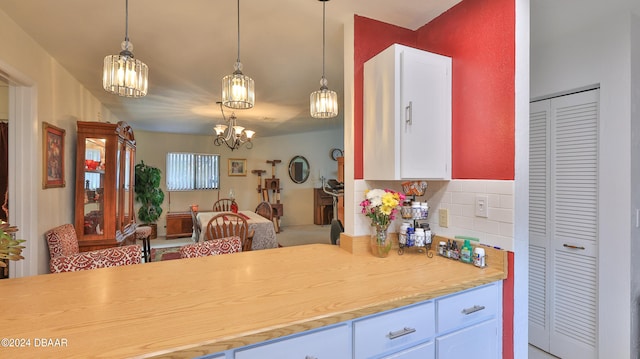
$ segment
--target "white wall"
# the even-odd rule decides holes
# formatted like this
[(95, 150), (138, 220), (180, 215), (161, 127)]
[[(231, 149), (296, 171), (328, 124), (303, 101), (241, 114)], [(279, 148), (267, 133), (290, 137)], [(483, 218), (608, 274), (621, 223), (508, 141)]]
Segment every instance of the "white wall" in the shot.
[[(254, 170), (266, 170), (262, 177), (262, 183), (264, 187), (264, 178), (272, 178), (272, 167), (266, 160), (281, 160), (276, 166), (275, 176), (280, 180), (281, 193), (280, 200), (283, 205), (284, 215), (281, 219), (281, 226), (313, 224), (313, 188), (320, 187), (320, 177), (337, 178), (337, 162), (330, 158), (330, 149), (335, 148), (343, 149), (343, 129), (321, 131), (282, 136), (264, 137), (257, 136), (253, 141), (255, 146), (251, 149), (242, 148), (232, 151), (225, 147), (214, 146), (211, 135), (201, 136), (135, 131), (137, 144), (136, 163), (143, 161), (147, 164), (157, 167), (165, 174), (167, 152), (191, 152), (217, 154), (221, 154), (221, 191), (210, 191), (166, 192), (166, 185), (163, 177), (162, 188), (165, 193), (165, 201), (163, 205), (163, 214), (158, 222), (158, 234), (165, 235), (166, 213), (171, 212), (188, 211), (191, 204), (198, 204), (200, 210), (210, 210), (216, 199), (228, 197), (229, 190), (233, 188), (240, 210), (253, 210), (261, 200), (261, 195), (257, 192), (258, 176), (250, 172)], [(301, 184), (293, 183), (288, 174), (288, 163), (296, 154), (306, 158), (310, 165), (310, 175), (308, 180)], [(228, 158), (247, 159), (247, 176), (228, 176)]]
[[(15, 150), (13, 156), (18, 162), (13, 164), (10, 158), (10, 168), (20, 167), (18, 177), (10, 173), (10, 189), (18, 187), (24, 189), (17, 191), (25, 197), (17, 198), (10, 198), (10, 218), (13, 224), (19, 227), (18, 237), (26, 239), (25, 260), (15, 263), (17, 275), (34, 275), (48, 272), (49, 255), (44, 236), (46, 230), (64, 223), (73, 223), (76, 133), (75, 124), (77, 120), (95, 120), (100, 117), (105, 121), (118, 122), (101, 104), (47, 53), (15, 24), (5, 13), (0, 10), (0, 71), (8, 76), (9, 83), (20, 92), (26, 93), (34, 101), (29, 107), (34, 111), (18, 119), (11, 117), (19, 114), (9, 114), (11, 122), (18, 130), (10, 130), (10, 134), (18, 134), (17, 138), (10, 139), (16, 145), (9, 150)], [(61, 188), (42, 189), (42, 123), (45, 121), (66, 130), (66, 146), (64, 155), (66, 187)], [(15, 124), (14, 120), (23, 122)]]
[(631, 248), (631, 313), (631, 353), (640, 353), (640, 314), (640, 262), (632, 255), (640, 252), (640, 231), (636, 222), (636, 211), (638, 211), (638, 203), (640, 203), (640, 16), (634, 14), (631, 18), (631, 132), (631, 197), (631, 207), (629, 208), (631, 215), (631, 226), (630, 230)]
[[(631, 247), (629, 234), (631, 226), (630, 208), (640, 208), (640, 202), (636, 197), (631, 204), (630, 140), (631, 118), (630, 87), (630, 12), (619, 12), (614, 15), (598, 18), (594, 23), (586, 23), (575, 31), (554, 37), (551, 42), (533, 46), (531, 52), (531, 97), (535, 98), (594, 84), (601, 84), (599, 163), (599, 271), (598, 276), (599, 286), (598, 351), (601, 358), (631, 358), (629, 338), (638, 338), (638, 328), (631, 328), (631, 306), (630, 299), (631, 261), (637, 262), (639, 253), (637, 246)], [(572, 17), (572, 13), (566, 13), (565, 17)]]

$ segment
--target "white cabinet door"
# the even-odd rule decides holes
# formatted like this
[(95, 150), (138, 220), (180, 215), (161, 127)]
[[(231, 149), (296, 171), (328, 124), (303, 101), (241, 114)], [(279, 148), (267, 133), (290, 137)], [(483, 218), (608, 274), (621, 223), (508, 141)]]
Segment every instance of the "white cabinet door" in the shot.
[(302, 359), (306, 358), (321, 359), (346, 359), (351, 358), (351, 349), (352, 337), (350, 328), (346, 323), (337, 326), (310, 332), (295, 336), (285, 338), (285, 339), (272, 341), (245, 349), (241, 349), (235, 352), (235, 359), (263, 359), (267, 358), (290, 359)]
[(486, 359), (491, 359), (500, 358), (501, 356), (497, 346), (499, 342), (497, 339), (499, 333), (497, 319), (494, 319), (469, 327), (460, 330), (444, 336), (436, 338), (436, 359), (458, 359), (463, 358)]
[(451, 178), (451, 58), (400, 45), (394, 44), (365, 63), (364, 68), (364, 121), (363, 126), (364, 156), (364, 180), (437, 179), (447, 180)]
[(410, 48), (404, 48), (400, 54), (401, 78), (401, 87), (400, 94), (402, 122), (400, 120), (400, 177), (404, 179), (417, 178), (450, 179), (451, 137), (451, 59), (445, 57)]

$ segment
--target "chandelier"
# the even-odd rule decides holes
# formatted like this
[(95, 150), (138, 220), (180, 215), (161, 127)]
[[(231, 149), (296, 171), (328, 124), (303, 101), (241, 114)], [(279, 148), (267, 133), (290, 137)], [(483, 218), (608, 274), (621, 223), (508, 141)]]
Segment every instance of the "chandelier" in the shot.
[(332, 118), (338, 116), (338, 105), (336, 92), (328, 89), (327, 84), (327, 80), (325, 76), (325, 7), (327, 0), (320, 0), (323, 4), (323, 45), (322, 76), (320, 82), (321, 85), (320, 90), (313, 92), (310, 96), (310, 113), (313, 118)]
[(119, 96), (136, 98), (146, 96), (148, 89), (148, 69), (147, 65), (138, 59), (134, 59), (133, 50), (133, 44), (129, 41), (128, 32), (128, 0), (126, 0), (126, 8), (125, 13), (126, 17), (125, 30), (125, 38), (121, 45), (122, 51), (117, 55), (109, 55), (104, 58), (103, 77), (103, 87), (106, 91)]
[(249, 130), (237, 125), (237, 119), (234, 112), (227, 120), (224, 114), (224, 110), (221, 102), (217, 102), (220, 106), (223, 118), (227, 125), (221, 124), (217, 124), (214, 128), (217, 137), (214, 140), (214, 144), (218, 146), (225, 145), (233, 151), (234, 150), (239, 148), (244, 144), (248, 150), (254, 146), (251, 140), (255, 134), (255, 131)]
[(222, 103), (227, 107), (235, 109), (249, 109), (254, 107), (255, 99), (254, 80), (242, 73), (242, 64), (240, 61), (240, 1), (237, 0), (237, 57), (236, 63), (234, 65), (234, 72), (230, 75), (225, 76), (222, 81)]

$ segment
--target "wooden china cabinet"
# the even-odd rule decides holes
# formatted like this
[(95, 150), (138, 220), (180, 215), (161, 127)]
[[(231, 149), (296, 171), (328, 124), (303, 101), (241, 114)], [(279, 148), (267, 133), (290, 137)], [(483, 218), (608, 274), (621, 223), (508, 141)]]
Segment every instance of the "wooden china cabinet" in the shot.
[(81, 252), (117, 246), (135, 242), (134, 187), (135, 140), (132, 128), (125, 121), (116, 124), (106, 123), (77, 121), (77, 141), (75, 213), (75, 227)]

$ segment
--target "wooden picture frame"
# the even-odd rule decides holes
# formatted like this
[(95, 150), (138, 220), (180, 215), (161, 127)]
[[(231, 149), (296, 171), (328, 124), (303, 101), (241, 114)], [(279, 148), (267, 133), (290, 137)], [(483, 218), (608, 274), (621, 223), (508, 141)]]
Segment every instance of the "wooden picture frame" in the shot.
[(65, 135), (66, 131), (63, 129), (52, 125), (46, 122), (43, 122), (43, 181), (43, 188), (65, 187)]
[(230, 159), (232, 158), (228, 159), (228, 175), (231, 176), (246, 176), (247, 174), (246, 159)]

